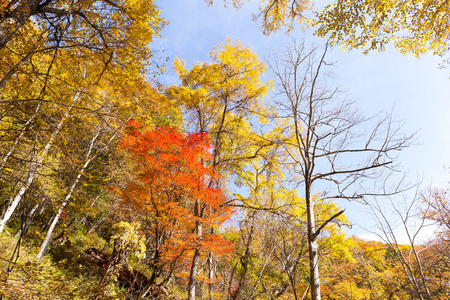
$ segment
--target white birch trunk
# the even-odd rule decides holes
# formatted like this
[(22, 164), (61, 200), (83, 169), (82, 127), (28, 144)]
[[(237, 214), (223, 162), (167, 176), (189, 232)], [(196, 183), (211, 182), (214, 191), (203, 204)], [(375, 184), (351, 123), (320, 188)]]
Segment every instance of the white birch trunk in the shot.
[(51, 242), (54, 234), (54, 230), (59, 219), (70, 198), (78, 183), (81, 177), (85, 170), (93, 159), (95, 159), (97, 154), (90, 158), (91, 153), (96, 139), (98, 138), (100, 131), (98, 131), (96, 135), (92, 138), (88, 151), (86, 155), (86, 160), (84, 164), (80, 169), (70, 189), (59, 208), (49, 228), (45, 238), (41, 245), (40, 250), (37, 256), (38, 260), (42, 258)]
[[(10, 201), (10, 205), (5, 212), (3, 216), (2, 220), (0, 220), (0, 233), (2, 233), (5, 226), (13, 214), (23, 197), (26, 192), (32, 184), (40, 164), (47, 155), (56, 137), (59, 133), (63, 125), (69, 116), (70, 109), (65, 112), (62, 118), (56, 127), (56, 128), (46, 145), (41, 155), (38, 155), (37, 161), (32, 162), (32, 166), (29, 173), (26, 181), (20, 188), (18, 192)], [(76, 102), (80, 95), (79, 91), (75, 96), (73, 101)]]
[(100, 129), (92, 139), (86, 156), (86, 160), (84, 164), (79, 171), (68, 193), (64, 199), (63, 202), (59, 208), (57, 213), (54, 218), (49, 228), (45, 238), (41, 245), (40, 250), (37, 256), (38, 260), (42, 258), (51, 242), (54, 234), (54, 230), (59, 219), (73, 192), (75, 189), (83, 173), (90, 163), (92, 161), (101, 153), (106, 150), (118, 134), (119, 131), (122, 126), (117, 129), (113, 135), (108, 141), (106, 145), (93, 156), (90, 158), (94, 144), (100, 133)]
[[(198, 246), (195, 250), (193, 259), (192, 261), (190, 274), (188, 286), (188, 300), (195, 300), (196, 286), (196, 279), (198, 271), (198, 267), (200, 258), (200, 254), (201, 254), (199, 249)], [(201, 209), (200, 208), (200, 202), (198, 201), (197, 200), (195, 204), (194, 215), (199, 217), (203, 217), (203, 214)], [(196, 233), (199, 238), (202, 234), (202, 224), (198, 219), (196, 222)]]
[(309, 256), (310, 278), (311, 296), (311, 300), (321, 300), (320, 280), (318, 256), (318, 251), (317, 234), (315, 226), (314, 201), (311, 196), (310, 191), (310, 186), (309, 182), (306, 182), (306, 193), (305, 197), (307, 209), (307, 220), (308, 242)]
[(17, 145), (22, 138), (28, 126), (34, 119), (37, 115), (41, 107), (42, 102), (40, 103), (39, 103), (35, 111), (35, 112), (29, 119), (23, 127), (23, 130), (15, 140), (13, 145), (11, 147), (7, 154), (4, 156), (0, 165), (0, 172), (1, 172), (6, 164), (7, 161), (16, 148), (18, 146)]

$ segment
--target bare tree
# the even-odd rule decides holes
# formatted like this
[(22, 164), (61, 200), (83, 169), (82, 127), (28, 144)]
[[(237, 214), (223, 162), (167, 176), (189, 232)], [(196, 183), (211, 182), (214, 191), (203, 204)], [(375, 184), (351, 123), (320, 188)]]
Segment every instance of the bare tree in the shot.
[(426, 267), (429, 261), (433, 261), (435, 256), (439, 253), (433, 253), (433, 242), (428, 243), (420, 238), (424, 236), (424, 230), (432, 224), (425, 218), (430, 211), (431, 206), (427, 203), (424, 207), (422, 199), (428, 198), (418, 192), (419, 187), (416, 187), (414, 195), (407, 195), (406, 193), (394, 198), (388, 196), (387, 203), (384, 201), (371, 201), (370, 208), (378, 226), (378, 232), (370, 231), (380, 238), (394, 255), (400, 266), (411, 288), (409, 294), (416, 299), (427, 300), (436, 299), (433, 295), (432, 289), (434, 278), (428, 275), (436, 272), (428, 272)]
[[(318, 247), (318, 236), (327, 224), (336, 220), (345, 210), (341, 210), (326, 220), (316, 220), (316, 204), (318, 200), (345, 199), (363, 199), (365, 195), (378, 193), (373, 189), (369, 190), (367, 183), (383, 176), (383, 170), (392, 171), (395, 156), (397, 152), (408, 146), (412, 137), (400, 135), (399, 125), (394, 122), (390, 114), (366, 118), (353, 109), (354, 103), (346, 100), (339, 88), (328, 88), (326, 81), (328, 77), (324, 71), (329, 65), (325, 60), (327, 45), (323, 51), (317, 49), (307, 50), (304, 45), (295, 43), (282, 55), (274, 54), (274, 63), (269, 63), (277, 78), (276, 101), (280, 111), (278, 121), (284, 124), (284, 136), (277, 141), (283, 148), (289, 160), (285, 164), (292, 173), (297, 188), (301, 188), (306, 204), (311, 300), (321, 300), (320, 285)], [(317, 195), (314, 191), (321, 192)]]

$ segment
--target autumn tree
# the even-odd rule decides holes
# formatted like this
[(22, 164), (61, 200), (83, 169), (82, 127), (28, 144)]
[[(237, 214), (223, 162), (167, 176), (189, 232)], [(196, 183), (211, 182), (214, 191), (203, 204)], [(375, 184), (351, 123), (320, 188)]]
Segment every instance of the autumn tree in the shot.
[(213, 168), (224, 176), (233, 173), (237, 174), (246, 157), (252, 156), (265, 146), (264, 141), (260, 139), (257, 141), (251, 123), (252, 118), (259, 118), (262, 122), (270, 113), (261, 100), (266, 94), (270, 84), (261, 82), (260, 77), (265, 73), (265, 66), (253, 52), (238, 41), (233, 43), (228, 39), (226, 43), (214, 48), (210, 55), (212, 63), (200, 63), (187, 70), (183, 62), (179, 59), (175, 61), (175, 70), (178, 74), (182, 82), (179, 86), (173, 86), (168, 89), (168, 94), (185, 109), (186, 113), (185, 119), (186, 127), (199, 132), (208, 133), (214, 146), (213, 155)]
[(438, 0), (428, 1), (364, 1), (351, 1), (338, 1), (325, 7), (323, 11), (318, 13), (315, 23), (318, 27), (316, 34), (328, 37), (332, 45), (340, 45), (349, 50), (360, 48), (366, 53), (371, 50), (377, 50), (382, 51), (389, 42), (403, 54), (410, 54), (417, 57), (429, 51), (441, 56), (449, 51), (449, 21), (450, 7), (447, 2)]
[[(181, 80), (181, 85), (169, 87), (167, 94), (184, 108), (186, 128), (199, 132), (207, 133), (211, 139), (214, 147), (213, 152), (212, 167), (224, 180), (213, 179), (207, 184), (213, 187), (219, 187), (225, 191), (227, 187), (226, 180), (242, 175), (249, 161), (257, 157), (261, 157), (266, 150), (272, 144), (269, 140), (258, 137), (257, 132), (257, 126), (251, 126), (257, 122), (264, 123), (270, 113), (270, 108), (265, 106), (262, 101), (270, 84), (261, 82), (260, 78), (265, 70), (265, 66), (249, 48), (244, 46), (238, 41), (234, 43), (229, 40), (224, 44), (214, 48), (210, 55), (212, 62), (195, 64), (189, 71), (181, 60), (175, 60), (175, 69)], [(213, 267), (211, 264), (208, 268), (209, 278), (213, 278)]]
[(421, 210), (422, 207), (426, 213), (430, 208), (426, 206), (421, 206), (422, 197), (417, 186), (412, 192), (397, 196), (396, 198), (390, 197), (371, 202), (370, 206), (377, 225), (377, 230), (372, 231), (382, 240), (397, 266), (396, 267), (403, 276), (403, 291), (411, 297), (417, 299), (440, 299), (439, 294), (440, 287), (433, 291), (433, 287), (439, 286), (439, 279), (434, 278), (432, 268), (430, 268), (430, 262), (435, 261), (433, 257), (438, 253), (433, 253), (432, 241), (425, 240), (421, 236), (428, 225), (427, 219), (423, 217)]
[[(91, 165), (99, 156), (104, 155), (111, 145), (117, 142), (119, 134), (121, 134), (125, 123), (121, 123), (123, 124), (114, 130), (109, 129), (110, 132), (101, 132), (106, 130), (100, 126), (95, 126), (92, 129), (93, 134), (86, 146), (86, 149), (83, 149), (85, 153), (84, 157), (71, 166), (72, 176), (65, 176), (68, 180), (68, 189), (63, 198), (62, 202), (58, 201), (59, 206), (48, 229), (47, 233), (38, 253), (37, 257), (40, 258), (44, 255), (52, 240), (55, 228), (63, 212), (69, 204), (71, 199), (84, 175), (86, 176)], [(97, 164), (96, 167), (100, 170), (102, 168), (101, 164)], [(91, 173), (89, 177), (94, 177)], [(73, 217), (72, 222), (74, 221), (75, 217)], [(67, 159), (63, 161), (67, 163)]]
[[(0, 21), (0, 51), (14, 51), (10, 44), (17, 40), (22, 41), (26, 46), (30, 42), (36, 42), (32, 39), (28, 41), (23, 39), (23, 34), (33, 26), (37, 28), (36, 36), (40, 44), (33, 44), (23, 51), (16, 51), (17, 59), (9, 70), (15, 72), (23, 64), (32, 64), (31, 57), (38, 53), (65, 49), (70, 51), (75, 50), (81, 53), (86, 50), (92, 57), (79, 57), (88, 60), (100, 60), (103, 64), (103, 71), (111, 65), (119, 65), (126, 68), (129, 76), (132, 72), (141, 71), (144, 63), (149, 62), (151, 52), (148, 45), (159, 32), (165, 21), (160, 17), (160, 13), (153, 1), (96, 1), (92, 2), (78, 1), (56, 1), (24, 0), (22, 1), (8, 1), (6, 6), (1, 8)], [(11, 77), (9, 71), (7, 76)]]
[[(128, 264), (128, 259), (133, 255), (139, 258), (145, 257), (145, 253), (146, 249), (143, 237), (139, 233), (140, 223), (135, 223), (119, 222), (112, 227), (115, 233), (111, 238), (114, 246), (112, 256), (108, 263), (104, 274), (99, 283), (99, 290), (104, 292), (107, 286), (112, 280), (124, 267), (126, 268)], [(105, 297), (100, 292), (96, 299), (101, 299)]]
[[(368, 241), (354, 236), (350, 237), (340, 236), (340, 243), (330, 244), (331, 248), (324, 251), (328, 252), (323, 260), (321, 269), (323, 273), (323, 298), (336, 300), (341, 299), (411, 299), (408, 288), (408, 283), (406, 278), (401, 271), (401, 267), (387, 244), (379, 241)], [(330, 242), (336, 242), (336, 240), (330, 239)]]
[[(290, 33), (296, 24), (306, 27), (312, 25), (315, 29), (315, 34), (321, 37), (327, 37), (331, 45), (339, 45), (349, 50), (362, 48), (366, 54), (372, 50), (383, 51), (387, 44), (391, 43), (403, 54), (410, 54), (418, 57), (427, 52), (442, 56), (449, 52), (449, 31), (448, 33), (450, 8), (447, 2), (438, 0), (426, 1), (371, 1), (354, 0), (350, 1), (340, 0), (329, 4), (321, 11), (315, 10), (313, 1), (305, 0), (260, 0), (259, 10), (254, 13), (254, 20), (261, 20), (263, 33), (268, 35), (283, 29)], [(242, 5), (242, 0), (224, 0), (225, 5), (231, 3), (236, 9)], [(214, 0), (204, 0), (211, 5)]]
[[(115, 199), (105, 208), (108, 197), (105, 189), (111, 176), (104, 176), (105, 172), (112, 170), (111, 157), (117, 157), (111, 150), (121, 134), (120, 127), (131, 115), (147, 124), (157, 119), (164, 102), (147, 76), (160, 71), (154, 64), (153, 50), (149, 45), (158, 35), (165, 22), (153, 1), (2, 1), (0, 11), (0, 98), (1, 164), (0, 168), (1, 204), (0, 232), (7, 226), (17, 231), (18, 246), (29, 228), (45, 236), (39, 256), (44, 254), (54, 235), (62, 225), (78, 227), (80, 223), (87, 226), (86, 231), (92, 231), (107, 219), (106, 214), (117, 208)], [(58, 237), (64, 235), (66, 231), (60, 230)], [(105, 238), (109, 238), (109, 233), (101, 232)], [(105, 212), (100, 216), (95, 214), (101, 210)], [(170, 109), (164, 108), (166, 115)]]
[[(228, 270), (223, 272), (228, 292), (229, 299), (251, 299), (284, 297), (295, 299), (301, 299), (307, 295), (309, 290), (308, 273), (308, 260), (307, 225), (305, 199), (300, 197), (288, 173), (284, 174), (285, 169), (282, 164), (288, 162), (285, 152), (272, 146), (271, 151), (263, 151), (263, 155), (249, 162), (245, 172), (241, 173), (238, 182), (249, 190), (245, 195), (236, 195), (235, 206), (239, 207), (243, 217), (239, 224), (238, 247)], [(325, 227), (319, 241), (321, 248), (321, 255), (336, 257), (345, 252), (346, 243), (342, 232), (337, 225), (348, 224), (348, 220), (341, 214), (332, 223)], [(317, 219), (326, 220), (339, 212), (339, 207), (333, 202), (321, 201), (317, 199), (316, 208)]]
[[(122, 147), (130, 153), (135, 165), (136, 180), (130, 182), (122, 189), (118, 191), (124, 201), (132, 204), (133, 209), (139, 213), (144, 224), (142, 228), (147, 237), (147, 258), (152, 271), (149, 284), (165, 285), (172, 276), (180, 276), (184, 270), (180, 267), (189, 268), (188, 259), (197, 258), (209, 251), (221, 256), (230, 250), (229, 243), (218, 235), (202, 229), (205, 228), (217, 228), (230, 216), (231, 210), (223, 205), (226, 199), (219, 188), (210, 186), (209, 182), (217, 176), (212, 167), (211, 141), (205, 133), (193, 133), (185, 135), (174, 128), (162, 127), (147, 131), (140, 129), (141, 125), (133, 121), (130, 125), (130, 133), (122, 139)], [(190, 265), (189, 287), (191, 293), (192, 278), (196, 278), (197, 266), (195, 262)]]
[[(286, 123), (284, 140), (279, 141), (290, 161), (287, 165), (305, 200), (306, 211), (311, 294), (311, 299), (316, 300), (321, 299), (320, 287), (318, 238), (325, 227), (343, 213), (343, 210), (323, 220), (317, 219), (317, 202), (335, 199), (362, 199), (366, 193), (381, 193), (370, 188), (365, 183), (369, 179), (382, 178), (381, 171), (392, 169), (394, 155), (408, 145), (409, 137), (401, 136), (390, 115), (382, 116), (379, 120), (361, 117), (359, 113), (353, 110), (353, 104), (340, 97), (340, 91), (336, 88), (329, 88), (326, 83), (324, 69), (327, 65), (325, 61), (326, 48), (319, 57), (317, 49), (307, 51), (303, 44), (295, 44), (289, 48), (284, 56), (276, 55), (271, 66), (277, 79), (277, 102), (280, 110), (279, 119)], [(316, 193), (319, 187), (321, 194)]]
[[(291, 32), (296, 24), (301, 24), (305, 25), (311, 23), (311, 18), (307, 16), (307, 12), (314, 8), (313, 2), (309, 0), (256, 0), (260, 3), (258, 11), (253, 14), (254, 20), (261, 20), (261, 24), (262, 30), (265, 35), (269, 35), (283, 29), (285, 29), (287, 33)], [(230, 2), (237, 10), (241, 7), (243, 0), (223, 0), (223, 2), (226, 6)], [(204, 0), (207, 4), (212, 5), (214, 1), (212, 0)]]
[(2, 164), (2, 168), (20, 145), (31, 144), (24, 132), (30, 133), (32, 127), (37, 135), (51, 127), (52, 132), (48, 137), (37, 136), (37, 142), (44, 145), (29, 151), (28, 156), (33, 158), (25, 163), (24, 169), (31, 170), (22, 178), (17, 178), (21, 182), (9, 207), (3, 215), (0, 226), (1, 231), (28, 189), (34, 181), (37, 166), (42, 164), (53, 145), (53, 140), (57, 138), (74, 109), (80, 111), (89, 112), (100, 117), (113, 105), (126, 104), (137, 98), (132, 95), (149, 89), (142, 84), (151, 62), (152, 53), (149, 44), (159, 33), (164, 23), (159, 11), (152, 1), (97, 1), (93, 2), (77, 1), (31, 1), (4, 1), (0, 12), (0, 54), (2, 61), (0, 70), (1, 108), (2, 129), (9, 134), (10, 140), (2, 147), (5, 151)]
[[(3, 143), (4, 149), (0, 171), (6, 178), (12, 174), (16, 177), (9, 182), (17, 182), (17, 188), (13, 188), (0, 222), (0, 232), (13, 215), (25, 194), (35, 181), (39, 170), (55, 157), (60, 158), (66, 144), (64, 141), (73, 140), (70, 136), (71, 132), (67, 129), (75, 122), (79, 128), (84, 126), (89, 133), (91, 123), (96, 123), (99, 127), (106, 127), (104, 131), (112, 131), (132, 115), (140, 119), (143, 111), (152, 111), (145, 117), (147, 121), (158, 115), (159, 109), (163, 107), (161, 97), (148, 81), (136, 74), (131, 88), (115, 84), (118, 77), (109, 73), (101, 75), (104, 71), (93, 61), (84, 61), (79, 52), (61, 51), (55, 52), (53, 56), (42, 57), (42, 63), (38, 60), (32, 69), (41, 75), (35, 76), (33, 72), (25, 77), (21, 76), (10, 80), (2, 90), (2, 96), (6, 99), (3, 103), (5, 110), (2, 121), (4, 125), (2, 129), (8, 136)], [(9, 172), (11, 166), (21, 172)], [(111, 66), (110, 70), (118, 68)]]
[[(308, 243), (307, 238), (307, 222), (305, 206), (305, 199), (299, 197), (296, 190), (287, 190), (281, 185), (273, 185), (269, 188), (262, 185), (258, 201), (261, 206), (252, 208), (248, 207), (244, 210), (245, 216), (239, 224), (239, 229), (237, 233), (237, 250), (232, 261), (228, 263), (230, 268), (223, 270), (224, 283), (228, 290), (228, 299), (272, 299), (277, 297), (291, 299), (304, 299), (308, 293), (310, 288), (308, 279), (309, 275)], [(347, 239), (340, 226), (350, 222), (341, 214), (334, 222), (325, 227), (321, 235), (318, 239), (322, 261), (321, 269), (326, 273), (327, 282), (324, 286), (329, 286), (331, 274), (339, 261), (345, 262), (353, 260), (351, 248), (354, 244)], [(339, 208), (334, 202), (318, 201), (316, 205), (317, 219), (326, 220), (339, 212)], [(279, 178), (271, 178), (270, 183), (276, 182)], [(258, 180), (263, 181), (261, 173)], [(251, 196), (245, 201), (250, 201)]]

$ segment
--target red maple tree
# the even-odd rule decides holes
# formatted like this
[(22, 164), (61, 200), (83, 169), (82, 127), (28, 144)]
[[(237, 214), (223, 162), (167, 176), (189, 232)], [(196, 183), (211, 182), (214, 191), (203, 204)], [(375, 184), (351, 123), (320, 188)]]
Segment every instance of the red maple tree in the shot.
[[(212, 152), (211, 140), (206, 133), (197, 133), (181, 134), (178, 129), (170, 127), (160, 127), (153, 130), (145, 131), (143, 126), (131, 120), (129, 133), (122, 138), (121, 145), (132, 157), (136, 179), (127, 183), (124, 189), (120, 191), (122, 198), (129, 203), (139, 212), (147, 238), (148, 263), (154, 269), (151, 279), (154, 283), (157, 278), (168, 279), (174, 272), (187, 273), (181, 271), (189, 268), (189, 261), (195, 250), (204, 253), (213, 253), (219, 256), (228, 253), (232, 250), (231, 243), (227, 241), (217, 234), (211, 234), (211, 230), (198, 233), (198, 221), (206, 228), (217, 228), (232, 214), (232, 210), (224, 205), (225, 197), (220, 189), (210, 185), (218, 175), (211, 166)], [(200, 208), (203, 212), (200, 217), (197, 212)]]

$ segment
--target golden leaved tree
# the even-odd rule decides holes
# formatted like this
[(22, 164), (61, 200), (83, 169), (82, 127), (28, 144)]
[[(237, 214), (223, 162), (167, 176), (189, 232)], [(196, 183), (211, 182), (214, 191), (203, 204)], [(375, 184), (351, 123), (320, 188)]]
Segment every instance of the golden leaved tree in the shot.
[(65, 127), (74, 115), (90, 130), (92, 124), (109, 127), (113, 131), (132, 115), (140, 114), (145, 108), (158, 111), (161, 98), (145, 79), (152, 55), (149, 44), (159, 33), (165, 21), (159, 16), (159, 11), (152, 1), (11, 1), (1, 7), (0, 22), (0, 54), (4, 63), (0, 68), (1, 118), (1, 129), (9, 135), (3, 147), (1, 170), (8, 175), (9, 169), (14, 162), (10, 160), (21, 149), (19, 164), (21, 172), (17, 177), (18, 187), (13, 189), (0, 221), (0, 233), (15, 211), (23, 197), (32, 185), (39, 169), (43, 164), (60, 155), (54, 148), (55, 140), (63, 141), (71, 138), (63, 135)]
[(355, 0), (345, 1), (339, 0), (327, 6), (322, 12), (318, 13), (315, 23), (318, 27), (316, 33), (320, 36), (328, 35), (332, 45), (337, 44), (349, 49), (364, 48), (366, 53), (370, 50), (384, 50), (386, 44), (390, 42), (403, 54), (410, 54), (418, 57), (429, 50), (434, 54), (443, 55), (449, 50), (450, 32), (450, 5), (447, 1), (433, 0), (405, 1), (396, 0), (392, 1)]
[[(258, 12), (254, 14), (254, 19), (261, 19), (263, 34), (271, 34), (283, 28), (288, 32), (292, 30), (295, 24), (312, 25), (316, 27), (315, 34), (322, 37), (327, 36), (332, 45), (340, 45), (349, 50), (363, 48), (365, 53), (371, 50), (383, 51), (388, 43), (392, 43), (402, 54), (410, 54), (417, 57), (429, 51), (437, 55), (443, 55), (449, 51), (450, 21), (450, 5), (448, 1), (434, 0), (405, 1), (401, 0), (385, 0), (381, 1), (371, 0), (338, 0), (326, 6), (323, 11), (316, 11), (311, 0), (261, 0)], [(224, 0), (225, 6), (229, 1), (238, 9), (242, 4), (242, 0)], [(212, 4), (213, 0), (205, 0), (208, 4)]]
[[(249, 48), (244, 46), (239, 42), (233, 43), (229, 40), (224, 44), (216, 48), (209, 54), (213, 61), (209, 63), (198, 63), (188, 70), (180, 60), (175, 60), (175, 69), (183, 82), (178, 86), (173, 86), (168, 89), (167, 94), (184, 108), (186, 117), (187, 128), (193, 131), (207, 133), (210, 137), (214, 146), (212, 164), (213, 169), (221, 175), (223, 179), (229, 180), (241, 174), (250, 160), (261, 155), (270, 143), (256, 135), (252, 122), (265, 122), (270, 110), (262, 104), (262, 99), (265, 95), (269, 85), (261, 82), (259, 77), (265, 72), (265, 66)], [(189, 299), (194, 299), (199, 253), (196, 253), (191, 269), (193, 274), (189, 286)], [(207, 185), (219, 187), (225, 192), (226, 188), (225, 181), (220, 181), (213, 178)], [(214, 271), (212, 259), (208, 259), (208, 277), (212, 280)], [(197, 231), (201, 231), (202, 224), (199, 222)]]

